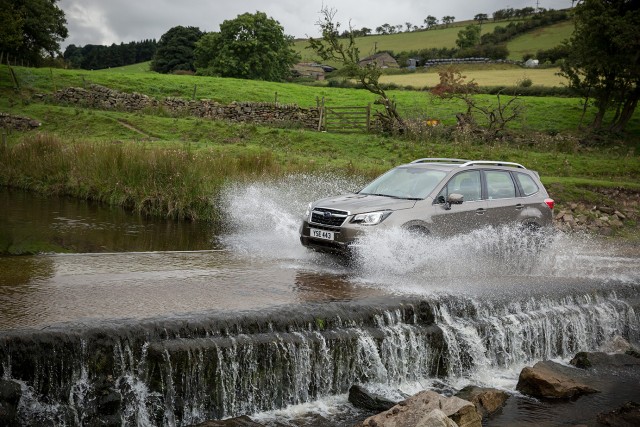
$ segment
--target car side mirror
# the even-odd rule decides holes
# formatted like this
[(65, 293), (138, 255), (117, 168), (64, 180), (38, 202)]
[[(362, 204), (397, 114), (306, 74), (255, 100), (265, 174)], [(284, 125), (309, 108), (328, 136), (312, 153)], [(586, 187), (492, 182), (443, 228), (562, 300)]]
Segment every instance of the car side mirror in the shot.
[(462, 194), (454, 193), (453, 193), (448, 196), (447, 201), (444, 205), (445, 210), (449, 210), (451, 209), (451, 205), (458, 204), (462, 204), (464, 200), (464, 196)]

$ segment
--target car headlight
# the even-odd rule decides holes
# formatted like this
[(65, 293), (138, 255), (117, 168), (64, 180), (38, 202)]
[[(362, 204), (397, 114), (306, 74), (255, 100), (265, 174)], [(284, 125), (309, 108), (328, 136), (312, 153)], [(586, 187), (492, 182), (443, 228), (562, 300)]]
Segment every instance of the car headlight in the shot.
[(360, 214), (355, 215), (351, 222), (355, 223), (359, 223), (363, 225), (376, 225), (380, 223), (390, 215), (393, 211), (379, 211), (375, 212), (372, 212)]
[(304, 218), (308, 219), (311, 213), (312, 209), (312, 203), (309, 203), (305, 212), (304, 217)]

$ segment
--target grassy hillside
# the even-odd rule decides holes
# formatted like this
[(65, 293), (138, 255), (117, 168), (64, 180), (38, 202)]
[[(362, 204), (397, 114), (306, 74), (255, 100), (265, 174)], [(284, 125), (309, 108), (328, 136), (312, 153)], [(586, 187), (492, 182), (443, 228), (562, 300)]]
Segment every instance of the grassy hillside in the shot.
[(525, 54), (530, 54), (535, 56), (538, 50), (545, 49), (560, 45), (563, 41), (571, 37), (574, 29), (574, 25), (573, 21), (567, 21), (534, 30), (526, 34), (521, 35), (508, 42), (507, 47), (510, 53), (509, 59), (517, 60), (521, 60)]
[[(435, 48), (452, 48), (456, 46), (455, 42), (458, 36), (458, 32), (471, 21), (455, 23), (451, 27), (387, 35), (374, 35), (358, 38), (355, 43), (360, 50), (360, 56), (365, 57), (377, 51), (387, 50), (397, 52)], [(519, 36), (507, 43), (507, 47), (510, 53), (508, 59), (517, 60), (522, 60), (523, 55), (529, 53), (534, 54), (541, 49), (548, 49), (560, 44), (573, 33), (573, 21), (565, 21), (552, 25), (537, 29)], [(321, 61), (307, 47), (309, 43), (305, 40), (296, 40), (294, 50), (299, 53), (304, 61)], [(482, 35), (493, 31), (496, 26), (505, 26), (514, 21), (500, 21), (482, 23)]]
[[(365, 37), (357, 38), (356, 44), (360, 51), (360, 56), (365, 57), (374, 53), (377, 51), (390, 50), (396, 53), (406, 51), (445, 47), (452, 48), (456, 46), (455, 43), (458, 33), (466, 23), (458, 23), (446, 28), (445, 27), (429, 30), (410, 32), (406, 32), (389, 35), (372, 35)], [(297, 40), (294, 46), (294, 50), (300, 54), (304, 61), (315, 61), (319, 59), (307, 48), (308, 44), (307, 40)], [(482, 26), (482, 34), (493, 31), (496, 26), (506, 26), (508, 22), (498, 21), (500, 22), (485, 22)]]
[[(373, 104), (374, 109), (380, 107), (374, 104), (376, 96), (364, 90), (359, 90), (294, 84), (183, 75), (163, 75), (155, 73), (119, 73), (112, 70), (94, 71), (37, 69), (16, 67), (15, 71), (23, 89), (27, 92), (51, 93), (53, 89), (72, 86), (79, 87), (94, 83), (125, 92), (139, 92), (158, 98), (172, 96), (190, 99), (196, 87), (196, 98), (212, 99), (226, 104), (236, 101), (273, 102), (277, 99), (280, 104), (295, 104), (305, 107), (316, 106), (317, 100), (324, 98), (326, 105), (345, 106)], [(511, 126), (515, 129), (530, 130), (555, 133), (575, 130), (578, 126), (582, 109), (580, 100), (572, 98), (556, 98), (529, 97), (521, 99), (525, 106), (525, 115)], [(455, 124), (455, 113), (465, 110), (461, 102), (443, 101), (421, 91), (393, 90), (388, 93), (396, 100), (400, 113), (406, 118), (438, 118), (446, 124)], [(0, 111), (21, 108), (21, 98), (11, 91), (12, 85), (6, 66), (0, 66), (0, 89), (5, 95), (0, 100)], [(628, 128), (629, 132), (640, 134), (640, 112), (636, 112)], [(495, 103), (495, 95), (478, 95), (478, 99), (485, 103)], [(530, 71), (518, 69), (517, 74), (504, 83), (511, 83)], [(585, 120), (589, 121), (593, 116), (594, 110), (588, 110)], [(539, 83), (532, 77), (534, 84)]]

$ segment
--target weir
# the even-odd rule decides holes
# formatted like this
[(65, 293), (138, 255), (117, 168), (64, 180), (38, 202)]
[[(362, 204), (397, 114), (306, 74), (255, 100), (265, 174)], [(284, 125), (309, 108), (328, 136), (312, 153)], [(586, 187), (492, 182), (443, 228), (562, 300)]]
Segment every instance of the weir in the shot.
[(298, 305), (234, 313), (207, 313), (178, 317), (90, 324), (61, 324), (40, 330), (24, 329), (0, 333), (0, 425), (190, 425), (198, 422), (272, 410), (346, 392), (353, 383), (392, 386), (431, 379), (473, 378), (478, 371), (516, 367), (536, 360), (571, 357), (576, 351), (593, 350), (617, 335), (637, 341), (640, 333), (638, 292), (640, 285), (617, 283), (613, 286), (575, 290), (544, 297), (525, 296), (493, 299), (451, 294)]

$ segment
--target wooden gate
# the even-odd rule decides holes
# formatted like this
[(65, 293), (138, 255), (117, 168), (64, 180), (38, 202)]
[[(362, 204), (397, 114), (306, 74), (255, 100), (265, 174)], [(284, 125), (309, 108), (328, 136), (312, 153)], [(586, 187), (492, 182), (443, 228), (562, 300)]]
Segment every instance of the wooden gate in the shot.
[(371, 105), (363, 107), (359, 106), (339, 107), (331, 107), (323, 106), (321, 113), (320, 127), (328, 132), (369, 132), (371, 125)]

